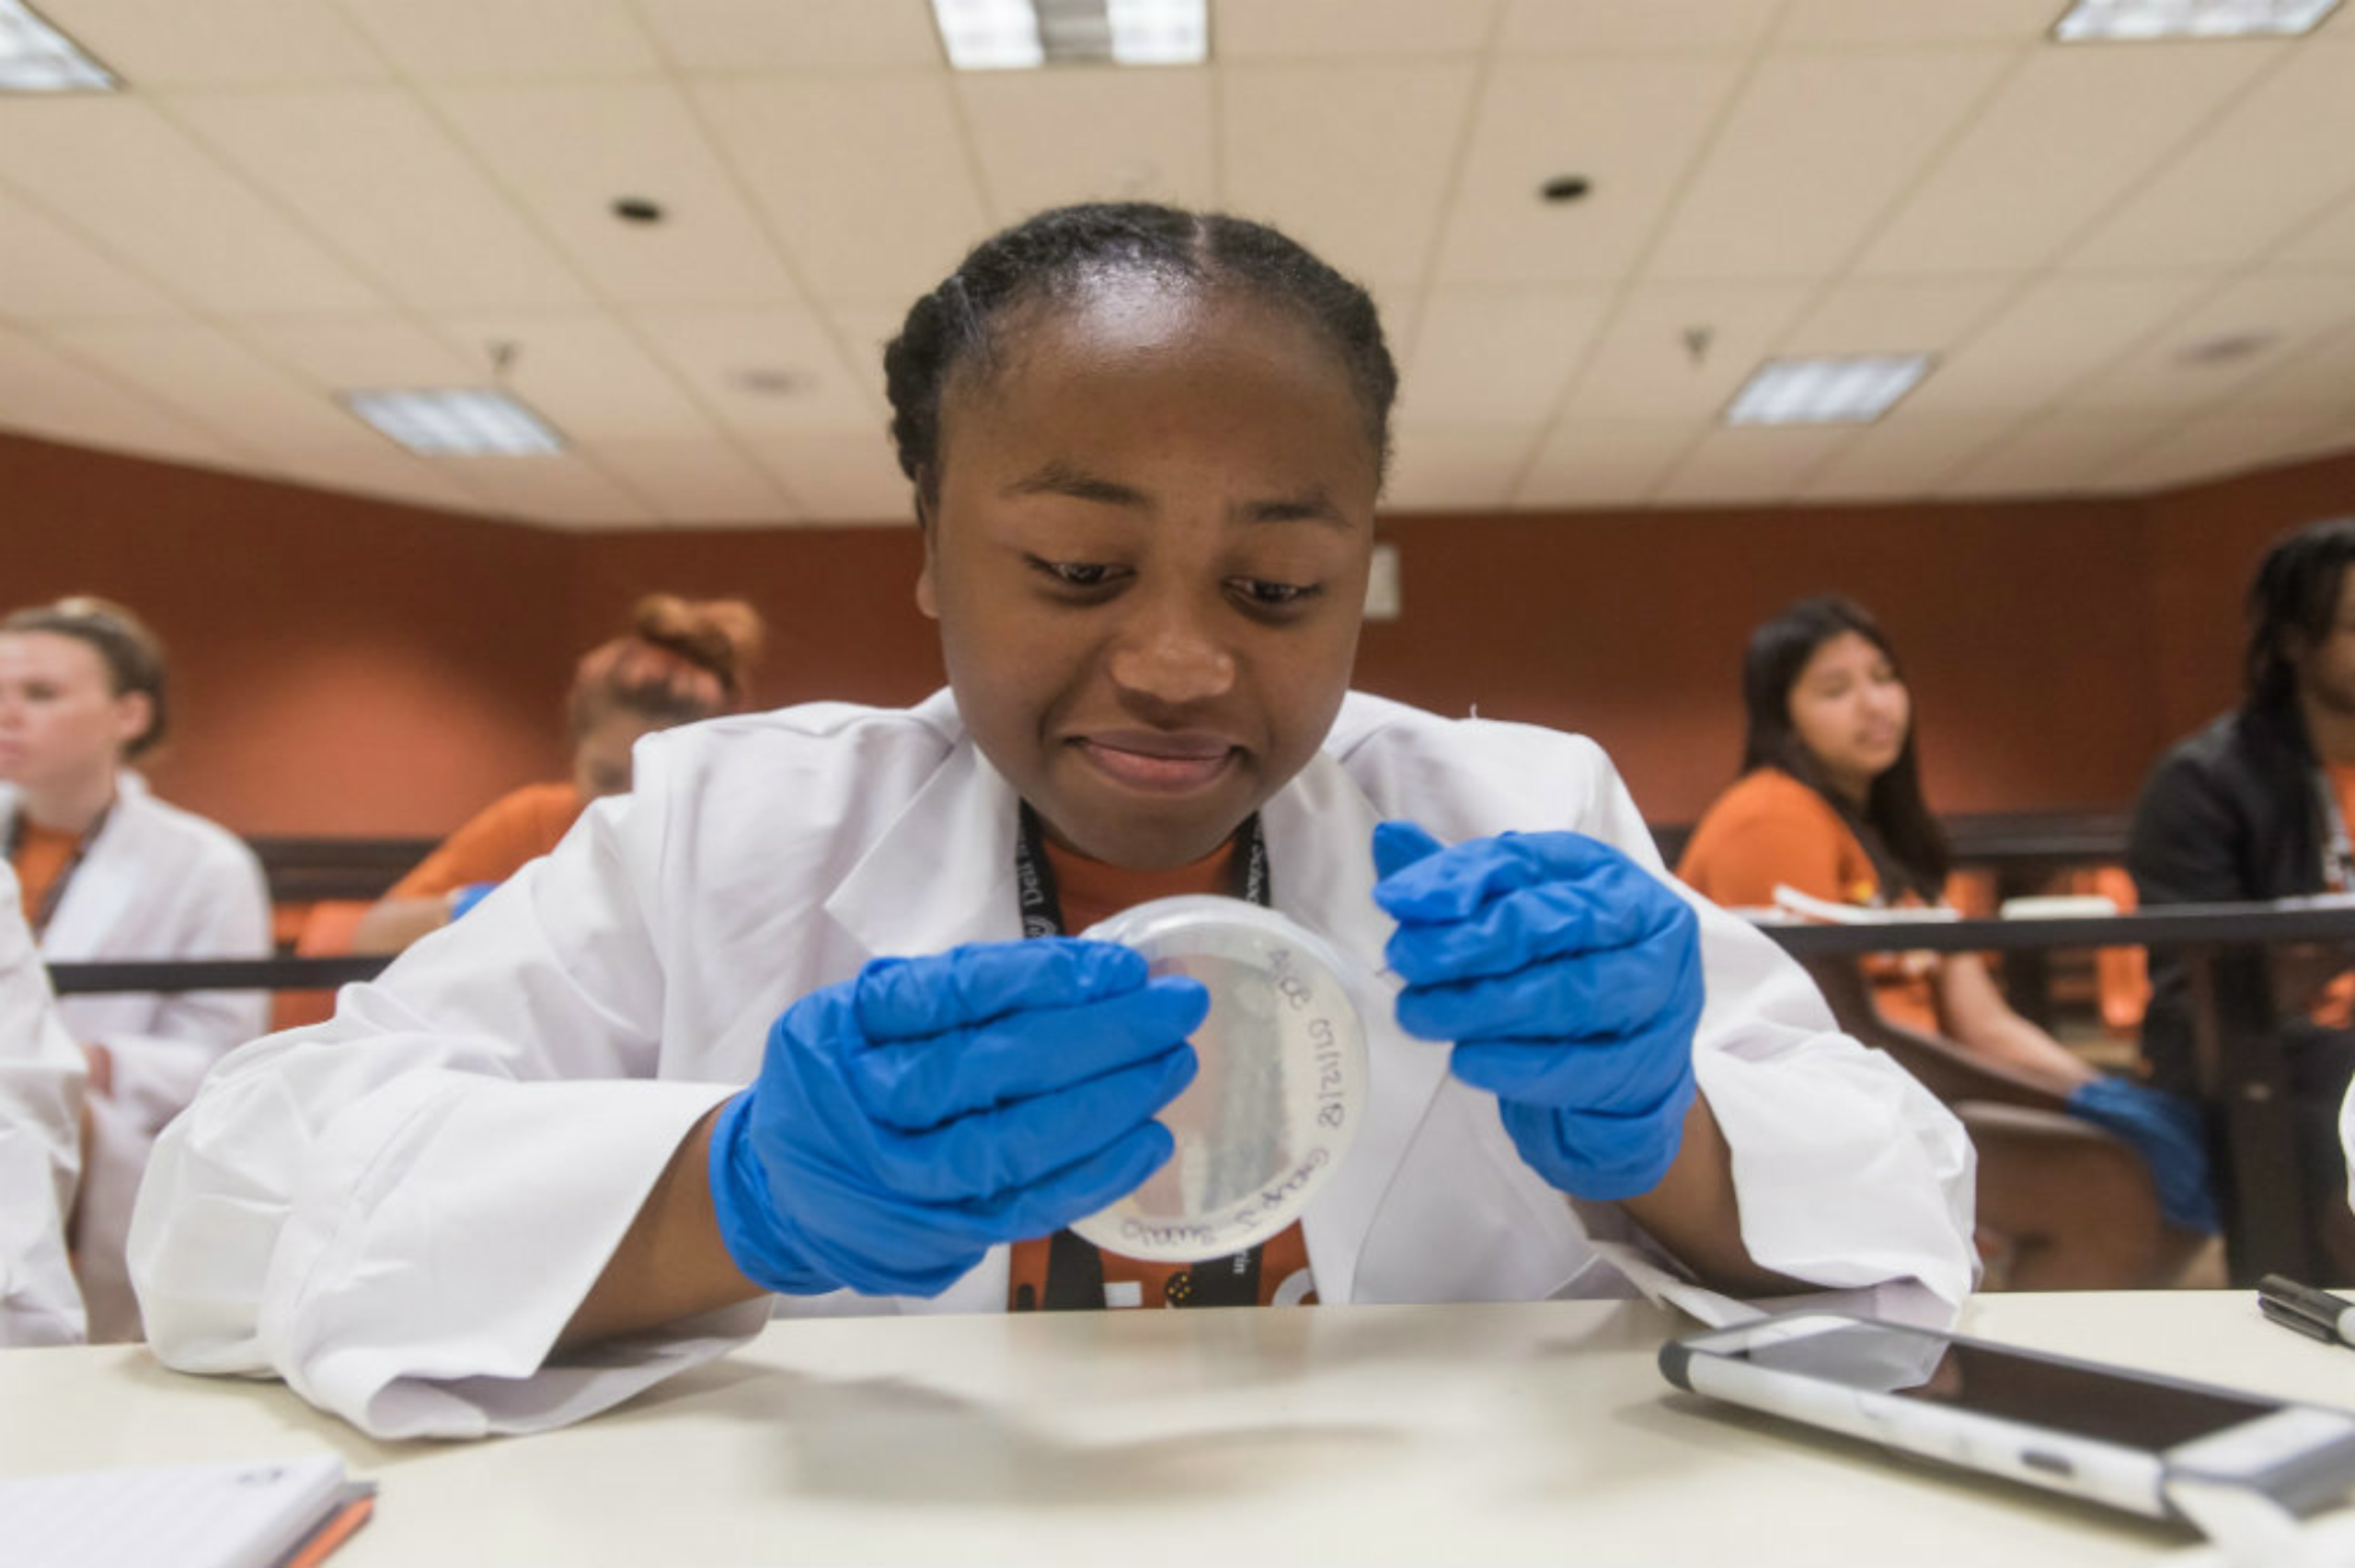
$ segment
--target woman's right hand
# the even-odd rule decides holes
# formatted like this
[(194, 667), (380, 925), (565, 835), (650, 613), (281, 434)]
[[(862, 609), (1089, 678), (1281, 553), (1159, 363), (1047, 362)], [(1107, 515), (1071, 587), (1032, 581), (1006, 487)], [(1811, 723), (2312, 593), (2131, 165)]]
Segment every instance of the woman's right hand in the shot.
[(853, 979), (808, 995), (776, 1020), (757, 1081), (720, 1112), (708, 1170), (722, 1237), (740, 1270), (767, 1289), (809, 1295), (845, 1288), (869, 1294), (937, 1295), (977, 1264), (991, 1245), (1049, 1234), (1125, 1196), (1170, 1157), (1172, 1139), (1153, 1118), (1194, 1079), (1198, 1061), (1187, 1039), (1208, 1014), (1208, 992), (1189, 979), (1149, 979), (1143, 956), (1113, 944), (1054, 938), (969, 945), (930, 957), (876, 959)]

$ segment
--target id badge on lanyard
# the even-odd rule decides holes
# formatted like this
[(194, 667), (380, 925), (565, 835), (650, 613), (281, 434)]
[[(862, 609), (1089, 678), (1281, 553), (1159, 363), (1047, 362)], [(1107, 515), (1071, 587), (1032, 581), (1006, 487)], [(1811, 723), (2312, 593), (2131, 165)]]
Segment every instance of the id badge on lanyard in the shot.
[(2344, 814), (2328, 773), (2319, 766), (2310, 770), (2310, 781), (2315, 797), (2324, 838), (2321, 870), (2325, 890), (2342, 893), (2355, 887), (2355, 841), (2351, 841)]

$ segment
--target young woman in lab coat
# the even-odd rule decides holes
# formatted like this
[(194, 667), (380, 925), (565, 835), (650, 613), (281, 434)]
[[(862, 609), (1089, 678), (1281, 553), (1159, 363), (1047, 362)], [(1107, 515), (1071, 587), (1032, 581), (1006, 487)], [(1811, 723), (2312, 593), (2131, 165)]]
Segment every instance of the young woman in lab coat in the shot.
[(59, 1021), (42, 966), (17, 908), (19, 892), (13, 870), (0, 863), (0, 1346), (79, 1343), (86, 1334), (84, 1306), (69, 1262), (63, 1229), (71, 1213), (81, 1160), (81, 1120), (86, 1076), (86, 1059)]
[(1837, 1035), (1805, 978), (1765, 939), (1668, 885), (1632, 802), (1591, 742), (1524, 726), (1452, 721), (1349, 692), (1396, 377), (1369, 298), (1281, 234), (1235, 220), (1127, 203), (1049, 212), (985, 243), (913, 311), (885, 358), (897, 441), (925, 544), (916, 602), (938, 623), (950, 689), (907, 711), (818, 704), (649, 737), (631, 798), (593, 806), (564, 844), (347, 1000), (331, 1024), (259, 1043), (226, 1064), (163, 1146), (132, 1244), (155, 1348), (175, 1368), (279, 1376), (380, 1436), (531, 1430), (585, 1415), (794, 1314), (1019, 1309), (1026, 1254), (1143, 1182), (1172, 1147), (1155, 1116), (1189, 1080), (1205, 992), (1106, 944), (1025, 934), (1025, 895), (1042, 862), (1066, 889), (1263, 885), (1275, 909), (1407, 983), (1393, 1014), (1370, 1018), (1371, 1094), (1352, 1148), (1288, 1242), (1322, 1302), (1512, 1299), (1667, 1289), (1723, 1310), (1706, 1286), (1762, 1296), (1832, 1289), (1855, 1307), (1946, 1319), (1970, 1287), (1970, 1150), (1951, 1118), (1901, 1072)]
[[(22, 911), (45, 961), (269, 957), (272, 949), (267, 889), (258, 863), (242, 841), (215, 824), (155, 799), (128, 764), (164, 738), (167, 718), (165, 658), (155, 637), (126, 610), (93, 598), (71, 598), (0, 619), (0, 827), (21, 892)], [(94, 1341), (138, 1338), (139, 1316), (122, 1261), (132, 1201), (156, 1132), (188, 1103), (213, 1060), (267, 1029), (266, 993), (113, 993), (66, 997), (57, 1011), (88, 1058), (88, 1131), (75, 1247)]]

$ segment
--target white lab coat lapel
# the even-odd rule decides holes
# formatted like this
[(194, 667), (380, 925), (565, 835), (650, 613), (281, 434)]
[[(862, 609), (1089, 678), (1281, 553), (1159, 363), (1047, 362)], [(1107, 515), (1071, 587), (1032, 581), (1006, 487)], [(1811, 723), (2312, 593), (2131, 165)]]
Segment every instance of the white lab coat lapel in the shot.
[(1372, 833), (1381, 815), (1337, 761), (1322, 751), (1262, 812), (1275, 907), (1364, 965), (1369, 976), (1367, 1030), (1371, 1094), (1366, 1115), (1338, 1172), (1311, 1203), (1302, 1223), (1320, 1299), (1337, 1304), (1354, 1299), (1360, 1257), (1392, 1184), (1446, 1073), (1445, 1047), (1407, 1038), (1397, 1027), (1392, 1007), (1393, 985), (1373, 979), (1394, 924), (1373, 900)]
[[(826, 913), (870, 956), (935, 954), (965, 943), (1019, 939), (1022, 932), (1014, 875), (1018, 795), (966, 737), (959, 739), (939, 768), (825, 902)], [(912, 1315), (1003, 1310), (1010, 1274), (1009, 1251), (1001, 1245), (938, 1298), (897, 1298), (898, 1310)]]
[[(112, 956), (139, 956), (135, 939), (142, 931), (136, 908), (143, 887), (143, 858), (138, 851), (147, 795), (143, 781), (127, 773), (119, 777), (116, 802), (74, 872), (40, 944), (43, 957), (53, 962)], [(17, 805), (12, 790), (6, 799), (7, 820), (14, 822)]]

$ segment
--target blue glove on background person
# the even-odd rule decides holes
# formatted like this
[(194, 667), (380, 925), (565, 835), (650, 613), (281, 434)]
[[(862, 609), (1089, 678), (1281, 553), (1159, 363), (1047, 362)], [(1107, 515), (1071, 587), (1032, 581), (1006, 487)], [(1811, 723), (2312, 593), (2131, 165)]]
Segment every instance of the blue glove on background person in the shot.
[(1458, 1078), (1498, 1095), (1504, 1125), (1524, 1160), (1555, 1187), (1584, 1199), (1624, 1199), (1651, 1191), (1673, 1163), (1695, 1087), (1691, 1047), (1705, 999), (1695, 912), (1662, 883), (1611, 846), (1577, 833), (1506, 834), (1446, 847), (1415, 823), (1389, 820), (1374, 831), (1375, 901), (1400, 924), (1385, 949), (1389, 966), (1407, 982), (1396, 1003), (1399, 1025), (1419, 1038), (1454, 1043), (1450, 1067)]
[(714, 1132), (708, 1172), (722, 1237), (738, 1267), (762, 1287), (780, 1292), (937, 1295), (975, 1265), (992, 1244), (1051, 1234), (1129, 1194), (1171, 1156), (1174, 1139), (1153, 1117), (1193, 1080), (1199, 1062), (1188, 1038), (1208, 1014), (1209, 994), (1197, 980), (1148, 978), (1146, 959), (1132, 949), (1100, 942), (1044, 938), (963, 946), (936, 956), (875, 959), (856, 978), (803, 997), (773, 1025), (758, 1079), (724, 1107)]

